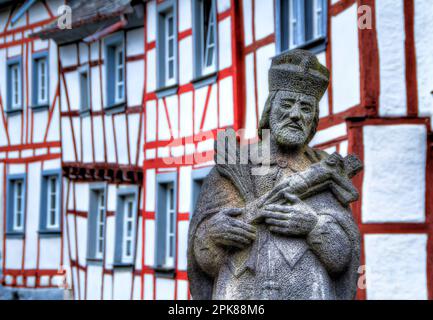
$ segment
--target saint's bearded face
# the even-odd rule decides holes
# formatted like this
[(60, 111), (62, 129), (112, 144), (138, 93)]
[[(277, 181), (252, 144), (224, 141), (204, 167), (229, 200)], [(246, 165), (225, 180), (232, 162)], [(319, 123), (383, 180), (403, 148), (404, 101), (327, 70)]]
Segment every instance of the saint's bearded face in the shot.
[(278, 91), (272, 103), (269, 120), (270, 129), (279, 145), (289, 148), (297, 148), (307, 144), (315, 123), (314, 119), (318, 111), (316, 99), (310, 96), (304, 94), (294, 93), (286, 91)]

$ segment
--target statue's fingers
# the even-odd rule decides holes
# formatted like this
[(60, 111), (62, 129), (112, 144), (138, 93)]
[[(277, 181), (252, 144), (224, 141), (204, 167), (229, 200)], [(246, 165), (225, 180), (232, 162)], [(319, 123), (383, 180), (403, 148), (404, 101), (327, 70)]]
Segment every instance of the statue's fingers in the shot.
[(244, 212), (244, 209), (240, 208), (231, 208), (229, 209), (225, 209), (223, 212), (224, 214), (232, 217), (236, 217), (240, 215)]
[(262, 217), (266, 219), (267, 218), (269, 218), (281, 220), (286, 220), (288, 219), (288, 215), (287, 213), (283, 213), (279, 212), (271, 211), (264, 210), (261, 216)]
[(287, 226), (287, 222), (286, 220), (282, 220), (270, 218), (268, 218), (265, 220), (266, 224), (274, 226), (285, 227)]
[(266, 206), (265, 207), (264, 209), (268, 211), (279, 212), (287, 212), (287, 213), (292, 211), (293, 209), (286, 205), (270, 204)]
[(241, 228), (254, 234), (256, 233), (256, 227), (255, 227), (250, 224), (237, 220), (233, 219), (232, 218), (231, 223), (233, 226)]
[(240, 235), (228, 233), (224, 235), (223, 235), (222, 239), (225, 240), (229, 241), (233, 241), (233, 242), (241, 244), (248, 245), (251, 243), (251, 242), (252, 241), (247, 238)]
[(286, 235), (290, 232), (289, 231), (288, 229), (283, 227), (272, 226), (268, 229), (272, 232), (284, 235)]
[(301, 202), (301, 201), (298, 196), (295, 195), (287, 191), (283, 192), (283, 195), (286, 200), (287, 200), (292, 204), (296, 204)]
[(239, 249), (243, 249), (247, 246), (246, 244), (242, 244), (231, 240), (223, 239), (219, 239), (218, 238), (217, 243), (222, 245), (227, 246), (235, 247)]
[(238, 236), (240, 236), (248, 240), (255, 240), (256, 236), (255, 233), (250, 232), (238, 227), (232, 227), (229, 233)]

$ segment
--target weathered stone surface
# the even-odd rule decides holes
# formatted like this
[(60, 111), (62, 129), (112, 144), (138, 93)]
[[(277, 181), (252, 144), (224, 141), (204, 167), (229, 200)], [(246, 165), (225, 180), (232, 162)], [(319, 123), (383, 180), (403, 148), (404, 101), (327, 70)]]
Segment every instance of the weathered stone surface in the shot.
[(226, 132), (226, 136), (220, 134), (216, 147), (216, 165), (204, 183), (190, 226), (188, 250), (188, 273), (192, 298), (197, 299), (351, 299), (355, 298), (360, 254), (360, 241), (359, 232), (348, 205), (359, 197), (350, 179), (361, 170), (361, 163), (354, 155), (343, 158), (336, 153), (329, 155), (322, 151), (312, 149), (307, 145), (316, 132), (319, 112), (318, 105), (329, 83), (329, 72), (310, 52), (295, 50), (273, 59), (269, 75), (270, 94), (263, 113), (259, 129), (260, 143), (248, 146), (239, 146), (233, 138), (235, 132)]

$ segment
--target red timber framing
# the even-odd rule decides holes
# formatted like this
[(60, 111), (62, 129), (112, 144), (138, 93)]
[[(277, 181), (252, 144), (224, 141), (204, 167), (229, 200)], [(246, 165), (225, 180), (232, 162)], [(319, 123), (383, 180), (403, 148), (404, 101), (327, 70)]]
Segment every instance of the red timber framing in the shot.
[[(49, 161), (61, 159), (61, 146), (60, 137), (53, 137), (49, 134), (58, 121), (55, 116), (59, 103), (59, 88), (56, 83), (54, 92), (50, 91), (48, 110), (36, 111), (32, 109), (30, 94), (31, 81), (29, 74), (33, 54), (42, 51), (50, 51), (52, 43), (47, 41), (42, 48), (37, 48), (34, 39), (28, 38), (29, 34), (53, 21), (54, 17), (50, 8), (44, 0), (41, 9), (44, 16), (37, 21), (30, 22), (30, 14), (28, 10), (19, 21), (19, 27), (11, 25), (11, 18), (18, 8), (18, 3), (4, 9), (8, 14), (6, 23), (0, 33), (0, 51), (4, 51), (6, 60), (13, 57), (20, 57), (22, 61), (22, 71), (21, 75), (22, 89), (22, 110), (17, 114), (11, 115), (6, 112), (7, 107), (5, 97), (6, 93), (0, 91), (0, 125), (5, 136), (1, 137), (0, 151), (2, 155), (0, 161), (3, 179), (2, 184), (3, 191), (2, 198), (6, 199), (7, 176), (14, 166), (16, 172), (17, 165), (21, 168), (19, 174), (26, 174), (25, 214), (24, 235), (21, 240), (22, 246), (20, 260), (20, 266), (8, 267), (7, 260), (20, 253), (7, 250), (6, 242), (10, 239), (6, 234), (5, 230), (2, 230), (2, 262), (3, 276), (1, 280), (2, 285), (18, 288), (59, 288), (55, 281), (58, 277), (63, 275), (62, 265), (64, 260), (63, 253), (63, 222), (60, 218), (59, 253), (60, 259), (56, 269), (41, 267), (41, 251), (43, 246), (39, 232), (29, 229), (29, 213), (33, 212), (39, 216), (39, 209), (34, 210), (29, 207), (29, 197), (39, 197), (38, 193), (32, 192), (32, 187), (29, 183), (29, 175), (33, 172), (31, 167), (36, 164), (40, 165), (40, 172), (53, 168), (47, 165)], [(36, 121), (35, 112), (47, 114), (46, 123)], [(12, 117), (20, 120), (20, 130), (11, 130)], [(3, 226), (6, 226), (6, 201), (3, 201), (2, 214)], [(34, 254), (25, 250), (28, 246), (36, 246)], [(57, 83), (57, 79), (51, 77), (50, 82)], [(4, 59), (0, 63), (7, 64)], [(60, 212), (61, 218), (64, 213)], [(41, 179), (41, 172), (38, 178)], [(35, 137), (37, 132), (39, 137)]]

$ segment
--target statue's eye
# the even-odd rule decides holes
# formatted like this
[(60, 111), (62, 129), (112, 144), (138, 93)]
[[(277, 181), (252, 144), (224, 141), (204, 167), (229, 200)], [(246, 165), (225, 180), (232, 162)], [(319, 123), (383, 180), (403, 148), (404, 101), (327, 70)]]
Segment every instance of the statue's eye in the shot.
[(312, 107), (308, 104), (302, 104), (301, 109), (304, 113), (311, 113), (312, 111)]
[(295, 101), (289, 100), (285, 100), (282, 102), (282, 106), (285, 108), (289, 108), (289, 109), (294, 105)]

